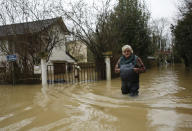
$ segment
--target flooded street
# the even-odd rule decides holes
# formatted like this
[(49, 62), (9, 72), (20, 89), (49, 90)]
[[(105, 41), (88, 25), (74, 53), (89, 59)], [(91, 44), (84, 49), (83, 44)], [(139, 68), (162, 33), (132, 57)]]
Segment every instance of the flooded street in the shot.
[(61, 131), (65, 130), (84, 131), (153, 131), (188, 131), (192, 130), (192, 72), (185, 71), (184, 67), (178, 64), (177, 66), (164, 68), (152, 68), (140, 76), (140, 92), (138, 97), (131, 97), (127, 95), (122, 95), (120, 90), (121, 82), (119, 78), (114, 79), (110, 82), (102, 81), (91, 83), (74, 84), (72, 85), (68, 84), (66, 85), (62, 84), (52, 85), (42, 88), (41, 85), (17, 86), (14, 87), (6, 85), (0, 85), (0, 131), (13, 131), (20, 130), (39, 131), (56, 130)]

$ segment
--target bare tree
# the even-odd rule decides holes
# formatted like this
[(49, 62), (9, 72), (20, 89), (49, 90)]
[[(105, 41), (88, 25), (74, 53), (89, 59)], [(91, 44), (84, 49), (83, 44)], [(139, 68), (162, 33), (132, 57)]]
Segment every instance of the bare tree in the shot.
[[(60, 46), (66, 38), (61, 38), (60, 34), (64, 30), (61, 30), (54, 25), (60, 25), (64, 28), (66, 28), (62, 22), (62, 18), (50, 19), (56, 17), (52, 10), (54, 5), (53, 6), (54, 1), (52, 0), (47, 2), (43, 0), (44, 1), (32, 0), (1, 0), (0, 3), (3, 6), (0, 10), (0, 22), (1, 26), (0, 39), (0, 48), (2, 55), (17, 54), (18, 57), (17, 64), (19, 72), (28, 73), (33, 74), (33, 67), (35, 64), (39, 64), (41, 57), (45, 57), (48, 61), (52, 51), (55, 46)], [(48, 21), (45, 19), (49, 19)]]
[(159, 18), (161, 19), (157, 19), (153, 21), (152, 20), (151, 26), (152, 42), (154, 55), (156, 55), (158, 61), (156, 62), (161, 65), (166, 63), (168, 59), (171, 61), (170, 59), (172, 58), (168, 58), (167, 54), (165, 52), (169, 50), (170, 52), (170, 48), (172, 43), (172, 39), (170, 27), (170, 24), (168, 20), (164, 18)]
[[(100, 65), (98, 70), (104, 70), (105, 63), (104, 62), (104, 56), (101, 54), (109, 49), (105, 47), (109, 44), (106, 44), (105, 40), (109, 40), (109, 39), (104, 38), (100, 32), (98, 32), (98, 26), (97, 28), (98, 23), (102, 23), (106, 22), (106, 17), (109, 17), (109, 15), (112, 10), (112, 8), (110, 8), (111, 4), (111, 0), (101, 0), (96, 2), (101, 3), (97, 6), (95, 2), (93, 1), (92, 5), (91, 3), (87, 3), (83, 0), (79, 0), (75, 2), (69, 2), (67, 8), (65, 7), (67, 6), (63, 4), (65, 0), (60, 0), (60, 6), (56, 7), (54, 12), (55, 12), (67, 19), (70, 26), (70, 34), (77, 39), (84, 43), (87, 47), (92, 53), (96, 62), (96, 63)], [(102, 36), (99, 38), (103, 37), (102, 40), (98, 41), (97, 36)]]
[(168, 46), (170, 43), (171, 37), (170, 24), (168, 20), (164, 18), (160, 18), (160, 19), (153, 20), (151, 24), (151, 27), (152, 33), (154, 37), (154, 39), (156, 43), (153, 44), (156, 44), (160, 51), (161, 50), (165, 50), (167, 46), (168, 47), (170, 46)]

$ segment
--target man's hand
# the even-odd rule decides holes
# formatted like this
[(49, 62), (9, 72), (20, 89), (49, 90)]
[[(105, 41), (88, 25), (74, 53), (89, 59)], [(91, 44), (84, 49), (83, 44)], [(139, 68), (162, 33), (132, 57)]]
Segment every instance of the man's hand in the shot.
[(120, 71), (119, 67), (118, 69), (115, 69), (115, 73), (119, 73)]
[(139, 73), (139, 68), (133, 68), (134, 72)]

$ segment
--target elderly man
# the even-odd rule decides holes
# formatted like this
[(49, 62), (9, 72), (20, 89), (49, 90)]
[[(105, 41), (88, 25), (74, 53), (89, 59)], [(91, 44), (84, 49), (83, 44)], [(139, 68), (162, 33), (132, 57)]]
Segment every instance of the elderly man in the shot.
[(142, 61), (139, 57), (134, 54), (133, 55), (133, 50), (131, 46), (129, 45), (124, 45), (122, 48), (122, 55), (119, 59), (115, 67), (115, 72), (118, 73), (120, 72), (120, 76), (122, 81), (122, 86), (121, 88), (122, 94), (126, 94), (130, 93), (130, 96), (137, 96), (139, 92), (139, 74), (143, 72), (145, 72), (145, 67)]

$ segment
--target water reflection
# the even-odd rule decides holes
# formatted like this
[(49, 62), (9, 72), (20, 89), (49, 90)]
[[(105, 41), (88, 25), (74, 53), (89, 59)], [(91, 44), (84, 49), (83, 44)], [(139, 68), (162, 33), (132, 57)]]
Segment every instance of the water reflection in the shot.
[(178, 114), (173, 110), (163, 110), (153, 109), (151, 110), (150, 110), (148, 114), (149, 120), (151, 122), (150, 124), (153, 128), (154, 126), (156, 130), (159, 131), (174, 131), (175, 129), (176, 127), (177, 129), (179, 118)]
[(121, 95), (121, 84), (120, 79), (115, 79), (111, 81), (101, 81), (93, 83), (85, 83), (62, 85), (64, 84), (56, 85), (51, 85), (43, 87), (39, 85), (33, 86), (17, 86), (14, 88), (7, 86), (0, 86), (0, 130), (30, 130), (34, 131), (51, 130), (57, 130), (61, 131), (66, 130), (80, 130), (104, 131), (108, 130), (112, 131), (142, 130), (142, 131), (155, 130), (159, 131), (164, 130), (168, 131), (177, 130), (192, 130), (192, 90), (191, 85), (192, 73), (185, 73), (184, 69), (178, 66), (170, 68), (169, 67), (160, 69), (156, 68), (149, 70), (144, 74), (141, 75), (140, 92), (139, 97), (135, 97), (133, 98), (127, 95)]
[[(192, 109), (192, 105), (191, 102), (187, 104), (184, 103), (185, 99), (182, 99), (176, 95), (184, 90), (186, 90), (185, 85), (190, 83), (180, 84), (182, 85), (179, 84), (180, 80), (180, 74), (179, 70), (175, 70), (174, 68), (168, 68), (166, 69), (161, 69), (158, 74), (154, 75), (153, 76), (151, 88), (149, 90), (153, 93), (151, 93), (153, 97), (155, 97), (156, 98), (149, 102), (148, 104), (152, 109), (148, 110), (148, 118), (150, 122), (150, 126), (154, 129), (158, 131), (162, 131), (166, 130), (167, 131), (171, 131), (190, 128), (192, 127), (191, 122), (190, 126), (186, 126), (189, 121), (192, 121), (192, 114), (184, 114), (187, 112)], [(185, 120), (187, 120), (187, 124), (186, 122)], [(181, 112), (184, 111), (185, 113)]]

